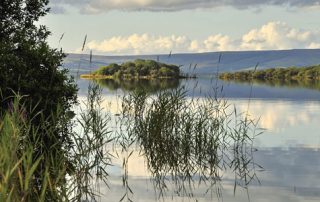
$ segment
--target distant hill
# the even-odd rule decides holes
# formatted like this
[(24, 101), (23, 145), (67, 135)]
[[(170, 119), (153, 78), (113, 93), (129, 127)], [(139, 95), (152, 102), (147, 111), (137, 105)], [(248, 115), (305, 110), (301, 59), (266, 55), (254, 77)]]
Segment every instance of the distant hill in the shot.
[[(254, 68), (259, 62), (258, 69), (262, 69), (274, 67), (284, 67), (295, 66), (299, 67), (320, 64), (320, 49), (295, 49), (293, 50), (249, 51), (219, 52), (185, 54), (159, 55), (122, 56), (98, 56), (94, 55), (92, 59), (92, 63), (89, 62), (89, 55), (69, 54), (64, 61), (63, 67), (70, 69), (72, 73), (79, 71), (80, 73), (92, 71), (96, 70), (99, 67), (108, 65), (112, 63), (116, 63), (120, 64), (127, 61), (132, 61), (139, 58), (146, 59), (158, 60), (165, 63), (177, 65), (182, 65), (181, 70), (186, 73), (208, 74), (212, 74), (216, 72), (219, 65), (219, 72), (224, 72), (246, 70)], [(220, 62), (218, 61), (221, 54)], [(193, 68), (196, 64), (196, 69)]]

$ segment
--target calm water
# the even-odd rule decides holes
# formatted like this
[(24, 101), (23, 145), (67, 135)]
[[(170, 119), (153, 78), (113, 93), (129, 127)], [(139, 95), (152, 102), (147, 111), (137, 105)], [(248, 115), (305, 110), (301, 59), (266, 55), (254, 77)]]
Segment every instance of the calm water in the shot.
[[(130, 198), (134, 201), (252, 201), (320, 201), (320, 186), (319, 182), (320, 168), (320, 90), (313, 88), (305, 88), (297, 86), (283, 86), (273, 87), (269, 85), (257, 84), (225, 83), (221, 81), (211, 81), (209, 77), (195, 80), (184, 80), (179, 82), (169, 81), (165, 83), (150, 82), (134, 83), (118, 83), (107, 81), (99, 83), (104, 87), (103, 95), (105, 100), (104, 107), (110, 110), (113, 115), (117, 113), (121, 106), (121, 98), (122, 94), (135, 88), (147, 86), (146, 90), (151, 93), (156, 93), (158, 89), (172, 89), (185, 85), (188, 97), (196, 97), (201, 98), (210, 92), (218, 83), (218, 95), (226, 99), (230, 105), (243, 112), (247, 111), (251, 118), (259, 121), (259, 128), (265, 129), (263, 133), (255, 138), (253, 147), (257, 149), (253, 156), (254, 161), (263, 168), (255, 171), (258, 179), (249, 184), (248, 189), (238, 187), (234, 191), (235, 176), (232, 171), (221, 171), (223, 174), (221, 182), (209, 189), (210, 184), (198, 183), (196, 178), (189, 189), (193, 196), (187, 196), (186, 192), (177, 190), (175, 184), (168, 181), (166, 194), (159, 198), (159, 190), (154, 188), (154, 181), (146, 166), (145, 157), (136, 152), (131, 157), (129, 161), (129, 183), (133, 192)], [(122, 163), (121, 158), (113, 161), (114, 166), (110, 168), (109, 189), (101, 185), (102, 201), (119, 201), (125, 191), (122, 185)], [(79, 99), (85, 99), (88, 84), (87, 80), (78, 80), (79, 88)]]

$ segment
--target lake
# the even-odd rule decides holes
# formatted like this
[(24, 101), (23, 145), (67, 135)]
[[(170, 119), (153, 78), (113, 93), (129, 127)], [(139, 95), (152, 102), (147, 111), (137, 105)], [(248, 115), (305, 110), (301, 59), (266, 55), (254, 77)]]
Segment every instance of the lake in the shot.
[[(319, 149), (320, 145), (320, 126), (319, 122), (320, 112), (320, 89), (295, 86), (272, 86), (259, 83), (238, 83), (218, 81), (207, 78), (200, 78), (187, 80), (158, 82), (150, 82), (146, 81), (138, 82), (117, 83), (113, 81), (99, 82), (103, 89), (103, 107), (108, 110), (115, 119), (121, 107), (121, 99), (124, 94), (138, 88), (143, 88), (151, 94), (157, 94), (158, 90), (172, 89), (185, 87), (187, 99), (196, 98), (200, 100), (205, 98), (217, 85), (219, 99), (227, 100), (232, 111), (235, 107), (238, 112), (244, 112), (251, 118), (258, 121), (257, 130), (263, 133), (254, 138), (249, 163), (256, 166), (251, 167), (247, 177), (254, 175), (253, 180), (247, 183), (238, 177), (243, 173), (230, 169), (219, 168), (219, 179), (201, 181), (199, 176), (194, 176), (187, 180), (176, 180), (164, 175), (166, 189), (159, 188), (158, 181), (148, 168), (146, 156), (137, 149), (138, 145), (132, 148), (134, 152), (128, 161), (128, 183), (133, 194), (129, 193), (122, 185), (122, 178), (124, 171), (122, 165), (122, 158), (126, 155), (120, 153), (119, 157), (112, 160), (113, 165), (108, 171), (110, 175), (108, 183), (109, 189), (101, 183), (100, 190), (103, 195), (100, 201), (119, 201), (128, 192), (128, 197), (123, 200), (131, 199), (135, 201), (271, 201), (320, 201), (320, 186), (318, 182), (320, 171)], [(86, 96), (89, 80), (77, 80), (79, 87), (79, 99), (84, 100)], [(108, 146), (112, 151), (121, 149), (115, 149)], [(179, 175), (184, 175), (180, 171)]]

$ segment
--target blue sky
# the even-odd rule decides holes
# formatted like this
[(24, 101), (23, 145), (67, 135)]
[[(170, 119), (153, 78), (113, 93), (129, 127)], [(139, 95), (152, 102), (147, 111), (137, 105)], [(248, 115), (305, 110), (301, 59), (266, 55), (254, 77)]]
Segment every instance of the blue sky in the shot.
[[(195, 1), (187, 0), (51, 0), (52, 12), (41, 20), (41, 24), (46, 24), (52, 32), (49, 42), (52, 47), (61, 47), (67, 52), (80, 52), (84, 37), (87, 33), (88, 38), (85, 52), (92, 50), (95, 54), (112, 55), (153, 54), (169, 53), (172, 49), (172, 53), (222, 51), (261, 50), (304, 48), (320, 48), (320, 0), (237, 0), (199, 0)], [(64, 37), (59, 45), (59, 38), (64, 32)]]

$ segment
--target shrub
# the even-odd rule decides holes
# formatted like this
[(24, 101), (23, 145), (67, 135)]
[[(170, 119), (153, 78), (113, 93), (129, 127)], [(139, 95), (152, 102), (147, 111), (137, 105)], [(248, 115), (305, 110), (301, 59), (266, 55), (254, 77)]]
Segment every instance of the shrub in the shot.
[(179, 77), (180, 71), (178, 66), (161, 63), (151, 60), (146, 60), (138, 59), (133, 62), (128, 62), (124, 63), (121, 65), (115, 64), (111, 64), (107, 66), (100, 67), (99, 69), (94, 72), (94, 74), (100, 75), (104, 75), (113, 76), (116, 78), (120, 78), (124, 77), (128, 78), (132, 77), (147, 76), (154, 77), (152, 78), (159, 77), (171, 77), (175, 78)]
[[(31, 130), (24, 128), (21, 132), (22, 138), (28, 140), (28, 145), (32, 145), (29, 154), (30, 165), (38, 164), (34, 169), (33, 188), (38, 189), (46, 182), (42, 174), (47, 173), (51, 179), (60, 179), (60, 175), (59, 171), (63, 170), (66, 166), (63, 159), (67, 154), (70, 144), (70, 128), (71, 108), (77, 101), (77, 88), (72, 78), (67, 75), (67, 70), (63, 70), (59, 68), (65, 55), (62, 51), (50, 48), (47, 42), (47, 39), (50, 33), (45, 26), (39, 26), (35, 23), (50, 10), (47, 8), (48, 0), (39, 0), (35, 1), (25, 0), (1, 0), (0, 7), (0, 85), (1, 98), (0, 119), (5, 120), (7, 115), (12, 109), (12, 105), (16, 94), (24, 95), (21, 99), (23, 106), (23, 115), (25, 120), (28, 120), (28, 126)], [(48, 191), (44, 193), (47, 200), (56, 200), (56, 195)], [(27, 148), (21, 147), (22, 151), (17, 153), (17, 159), (23, 159)], [(52, 184), (52, 186), (60, 186), (62, 181), (58, 180), (57, 184)], [(27, 198), (23, 200), (32, 201)]]

